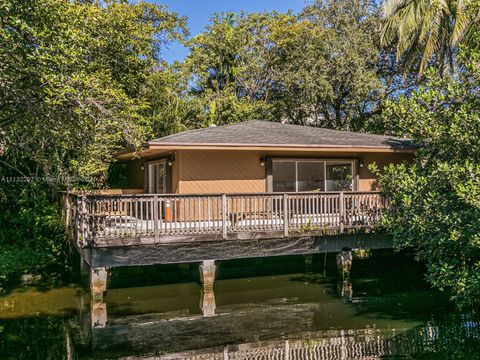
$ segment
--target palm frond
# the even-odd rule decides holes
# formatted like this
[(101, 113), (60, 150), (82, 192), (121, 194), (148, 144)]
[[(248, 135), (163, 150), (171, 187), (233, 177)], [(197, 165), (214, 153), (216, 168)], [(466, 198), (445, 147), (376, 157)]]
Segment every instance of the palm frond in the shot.
[(437, 12), (431, 19), (431, 28), (428, 33), (423, 52), (423, 54), (419, 69), (419, 75), (422, 75), (429, 61), (435, 52), (440, 49), (441, 41), (441, 35), (442, 29), (441, 27), (442, 23), (442, 19), (441, 15)]
[(387, 0), (382, 3), (382, 7), (381, 7), (383, 15), (387, 18), (391, 17), (394, 14), (404, 7), (408, 5), (413, 0)]

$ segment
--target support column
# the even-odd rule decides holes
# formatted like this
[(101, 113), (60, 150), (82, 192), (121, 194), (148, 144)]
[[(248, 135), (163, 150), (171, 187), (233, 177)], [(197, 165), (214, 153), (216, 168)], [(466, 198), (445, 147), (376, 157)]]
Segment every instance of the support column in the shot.
[(92, 328), (102, 328), (106, 326), (107, 320), (107, 306), (105, 302), (98, 301), (94, 301), (92, 297), (90, 310), (91, 312), (91, 324)]
[(342, 251), (338, 253), (336, 258), (337, 262), (337, 266), (338, 270), (342, 273), (343, 277), (349, 277), (353, 260), (351, 249), (347, 247), (346, 247), (342, 249)]
[(215, 275), (216, 269), (215, 260), (205, 260), (200, 264), (199, 269), (202, 284), (204, 289), (206, 288), (209, 289), (213, 289), (214, 279), (215, 281)]
[(107, 268), (103, 267), (101, 268), (94, 268), (90, 269), (90, 289), (91, 295), (93, 300), (103, 302), (103, 298), (104, 294), (107, 290), (107, 286), (108, 274)]
[(337, 285), (337, 290), (340, 297), (346, 301), (350, 302), (352, 300), (353, 294), (353, 288), (350, 279), (346, 278), (342, 279), (339, 279)]
[(107, 320), (107, 307), (104, 301), (104, 294), (107, 290), (108, 272), (107, 268), (91, 268), (90, 271), (90, 286), (91, 300), (90, 304), (91, 318), (91, 327), (105, 327)]
[(202, 310), (203, 316), (208, 317), (215, 316), (216, 306), (214, 293), (213, 288), (215, 277), (216, 269), (215, 260), (205, 260), (199, 265), (199, 269), (202, 285), (202, 289), (200, 303), (200, 309)]

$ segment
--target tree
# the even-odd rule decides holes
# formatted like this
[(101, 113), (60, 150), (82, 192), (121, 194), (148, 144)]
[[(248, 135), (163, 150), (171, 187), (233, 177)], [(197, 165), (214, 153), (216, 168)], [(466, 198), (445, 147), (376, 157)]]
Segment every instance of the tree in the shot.
[(65, 0), (32, 0), (28, 1), (8, 0), (0, 5), (2, 27), (0, 35), (2, 42), (0, 54), (0, 125), (3, 132), (4, 153), (1, 162), (16, 174), (31, 176), (48, 176), (58, 183), (61, 177), (72, 176), (95, 179), (97, 186), (104, 181), (107, 168), (113, 153), (120, 148), (129, 145), (137, 146), (146, 138), (145, 129), (149, 127), (141, 113), (149, 104), (139, 94), (160, 61), (159, 53), (163, 44), (173, 39), (180, 39), (184, 30), (183, 20), (159, 6), (141, 2), (137, 4), (112, 1), (103, 5), (88, 2), (76, 3)]
[(480, 6), (477, 0), (448, 0), (444, 1), (434, 0), (386, 0), (383, 5), (385, 20), (381, 34), (382, 42), (385, 46), (395, 44), (396, 48), (397, 59), (402, 61), (407, 69), (418, 66), (418, 72), (421, 76), (431, 60), (443, 69), (448, 63), (453, 67), (453, 59), (455, 52), (455, 47), (460, 43), (471, 46), (475, 45), (475, 32), (479, 30), (480, 16)]
[(204, 32), (190, 40), (190, 53), (183, 65), (184, 70), (190, 78), (191, 87), (190, 92), (204, 104), (206, 110), (204, 125), (213, 124), (223, 124), (256, 118), (267, 119), (273, 119), (272, 109), (270, 105), (274, 87), (271, 68), (272, 44), (269, 38), (269, 31), (271, 24), (284, 18), (295, 19), (291, 16), (274, 13), (260, 13), (235, 15), (231, 12), (213, 16), (209, 25)]
[(150, 125), (150, 129), (151, 137), (155, 138), (196, 128), (201, 124), (205, 124), (205, 111), (201, 99), (190, 94), (188, 87), (188, 79), (178, 64), (172, 66), (164, 67), (161, 71), (157, 71), (150, 76), (146, 85), (143, 91), (143, 95), (148, 102), (149, 106), (144, 113)]
[(381, 187), (391, 200), (391, 209), (385, 222), (394, 235), (397, 247), (413, 247), (417, 249), (417, 257), (428, 265), (428, 280), (435, 286), (452, 290), (452, 297), (461, 304), (470, 304), (475, 302), (480, 294), (480, 110), (480, 52), (475, 49), (461, 49), (459, 57), (459, 71), (456, 77), (444, 77), (431, 68), (427, 73), (427, 84), (409, 97), (402, 96), (397, 102), (389, 102), (383, 116), (393, 132), (411, 137), (419, 147), (414, 166), (390, 166), (380, 178)]
[(289, 24), (281, 24), (273, 29), (271, 36), (275, 44), (277, 56), (274, 65), (275, 76), (284, 91), (278, 103), (283, 115), (291, 122), (301, 124), (313, 124), (317, 126), (349, 130), (359, 130), (371, 111), (376, 108), (376, 100), (384, 95), (384, 88), (377, 73), (380, 60), (380, 52), (375, 30), (378, 22), (378, 14), (374, 5), (368, 1), (358, 0), (341, 1), (337, 0), (317, 1), (303, 10), (297, 22)]
[(64, 265), (66, 247), (63, 241), (63, 228), (55, 199), (58, 190), (71, 186), (104, 186), (108, 167), (116, 151), (126, 146), (137, 146), (150, 136), (150, 117), (145, 115), (150, 106), (144, 95), (144, 89), (158, 72), (162, 72), (160, 55), (163, 45), (175, 39), (182, 40), (186, 33), (183, 19), (159, 6), (143, 2), (133, 3), (118, 1), (99, 2), (59, 0), (5, 0), (0, 3), (0, 257), (1, 264), (15, 264), (15, 267), (0, 267), (0, 280), (27, 271), (37, 272), (51, 265)]
[(191, 51), (182, 67), (189, 77), (191, 95), (200, 100), (206, 110), (204, 124), (213, 123), (221, 124), (255, 118), (350, 130), (377, 129), (372, 116), (381, 112), (381, 100), (390, 96), (403, 87), (404, 82), (399, 77), (388, 53), (380, 49), (377, 27), (380, 13), (374, 3), (367, 0), (331, 0), (313, 2), (298, 15), (271, 13), (241, 14), (237, 15), (229, 13), (214, 16), (205, 31), (191, 40), (190, 47)]

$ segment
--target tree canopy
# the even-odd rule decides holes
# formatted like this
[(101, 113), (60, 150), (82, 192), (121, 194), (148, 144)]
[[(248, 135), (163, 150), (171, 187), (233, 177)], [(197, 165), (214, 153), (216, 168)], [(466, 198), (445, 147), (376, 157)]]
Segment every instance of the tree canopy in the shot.
[(417, 251), (417, 257), (428, 264), (428, 278), (432, 284), (440, 288), (451, 289), (454, 297), (459, 303), (468, 304), (474, 303), (480, 294), (480, 106), (480, 54), (477, 50), (461, 49), (459, 57), (459, 72), (456, 78), (444, 78), (434, 69), (427, 71), (428, 82), (410, 97), (401, 96), (398, 101), (389, 103), (383, 114), (385, 119), (396, 132), (410, 136), (419, 146), (414, 165), (390, 166), (384, 174), (379, 172), (382, 187), (391, 200), (392, 210), (387, 218), (388, 229), (394, 234), (397, 247), (414, 247)]
[(159, 6), (143, 2), (132, 4), (121, 2), (109, 2), (104, 4), (58, 0), (32, 0), (26, 1), (6, 0), (0, 5), (1, 21), (0, 37), (2, 44), (0, 51), (0, 126), (3, 132), (4, 153), (0, 161), (16, 173), (26, 176), (47, 176), (53, 179), (70, 176), (103, 179), (113, 152), (126, 145), (137, 145), (149, 135), (148, 117), (141, 115), (149, 105), (142, 93), (154, 73), (162, 71), (161, 52), (163, 44), (174, 39), (181, 39), (186, 33), (183, 19)]
[(421, 75), (432, 61), (442, 69), (448, 66), (452, 69), (457, 45), (460, 43), (472, 47), (479, 45), (475, 33), (480, 30), (480, 3), (476, 0), (448, 0), (444, 1), (434, 0), (384, 0), (383, 7), (385, 18), (381, 34), (382, 42), (387, 45), (394, 44), (397, 58), (404, 64), (406, 69), (417, 68)]
[(189, 80), (191, 93), (204, 104), (207, 113), (204, 121), (220, 124), (254, 118), (350, 130), (364, 130), (371, 125), (373, 115), (378, 114), (381, 100), (387, 98), (404, 86), (405, 82), (391, 75), (386, 68), (388, 55), (380, 47), (378, 32), (379, 10), (373, 2), (362, 0), (331, 0), (311, 2), (299, 15), (271, 13), (237, 14), (227, 13), (214, 16), (205, 31), (190, 41), (190, 53), (182, 66)]
[(161, 59), (163, 45), (175, 39), (182, 40), (187, 33), (184, 19), (160, 6), (144, 2), (132, 3), (121, 1), (98, 2), (58, 0), (5, 0), (0, 3), (0, 261), (0, 281), (7, 279), (11, 273), (34, 272), (53, 266), (64, 266), (66, 247), (63, 241), (63, 225), (59, 217), (56, 192), (71, 186), (104, 186), (108, 168), (114, 152), (126, 146), (137, 146), (151, 135), (152, 110), (146, 89), (167, 66)]

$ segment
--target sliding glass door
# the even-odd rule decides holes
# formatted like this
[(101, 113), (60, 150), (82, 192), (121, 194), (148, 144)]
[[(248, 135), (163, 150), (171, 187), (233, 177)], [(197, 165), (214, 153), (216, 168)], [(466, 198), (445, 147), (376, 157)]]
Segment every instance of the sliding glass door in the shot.
[(167, 192), (167, 186), (166, 163), (165, 159), (160, 161), (152, 162), (148, 163), (147, 187), (148, 193), (158, 194)]
[(283, 159), (279, 160), (273, 159), (272, 164), (273, 192), (304, 192), (315, 191), (319, 192), (328, 191), (349, 191), (353, 190), (353, 161), (325, 160), (317, 160), (301, 159), (297, 160)]
[(327, 161), (326, 166), (326, 191), (349, 191), (353, 190), (353, 179), (352, 164), (343, 162), (336, 162), (332, 163)]
[(323, 162), (309, 161), (296, 161), (297, 169), (297, 185), (296, 190), (297, 192), (320, 191), (325, 191), (325, 170)]
[(273, 192), (296, 192), (296, 162), (278, 161), (273, 161), (272, 165), (273, 179)]

